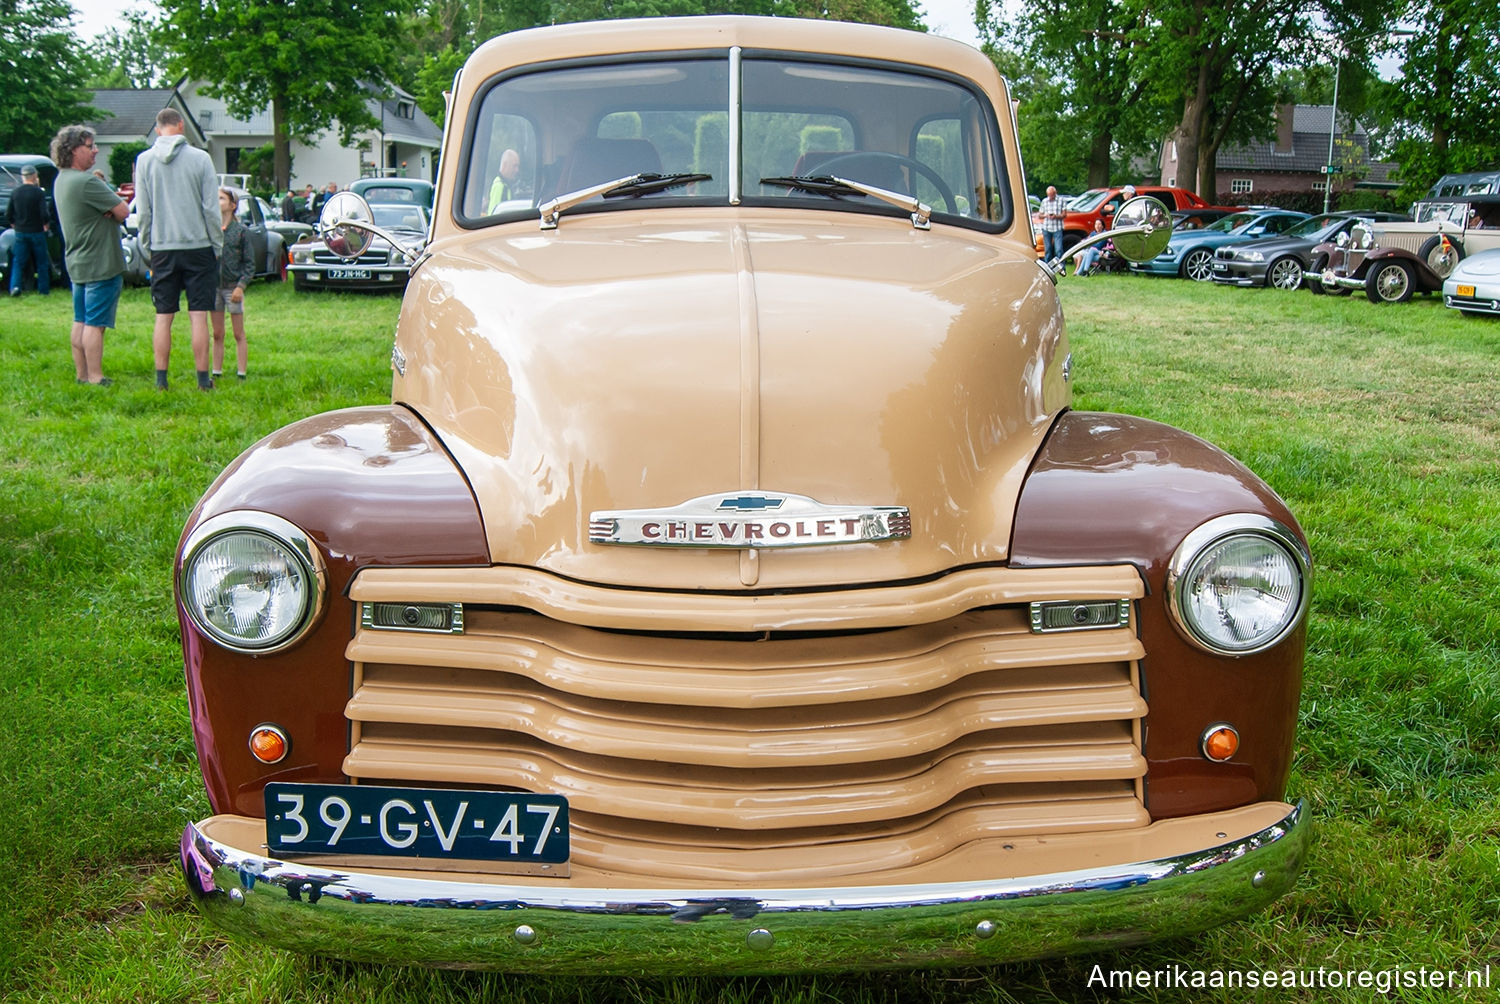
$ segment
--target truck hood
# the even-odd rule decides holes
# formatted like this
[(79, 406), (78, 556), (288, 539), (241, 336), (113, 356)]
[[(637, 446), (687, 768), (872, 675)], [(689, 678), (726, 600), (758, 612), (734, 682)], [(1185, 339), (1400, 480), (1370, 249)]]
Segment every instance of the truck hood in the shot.
[[(536, 567), (590, 582), (688, 589), (785, 588), (903, 580), (1006, 557), (1016, 497), (1030, 461), (1055, 414), (1068, 403), (1066, 339), (1054, 288), (1026, 249), (951, 227), (920, 232), (899, 218), (837, 214), (676, 211), (580, 213), (549, 234), (519, 224), (444, 238), (415, 272), (405, 299), (395, 347), (394, 400), (415, 409), (447, 446), (475, 490), (494, 563)], [(590, 543), (590, 518), (597, 512), (678, 507), (691, 499), (756, 491), (804, 496), (830, 506), (907, 507), (911, 518), (910, 538), (749, 552)]]

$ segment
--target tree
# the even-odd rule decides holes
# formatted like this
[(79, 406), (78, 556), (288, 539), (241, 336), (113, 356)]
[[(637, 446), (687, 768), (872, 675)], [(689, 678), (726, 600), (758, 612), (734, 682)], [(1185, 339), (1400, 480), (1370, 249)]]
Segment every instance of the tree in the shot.
[(170, 83), (167, 72), (169, 54), (159, 39), (160, 25), (156, 18), (138, 9), (129, 9), (122, 14), (126, 27), (111, 26), (85, 47), (94, 67), (88, 83), (93, 88), (127, 88), (146, 89), (164, 87)]
[(84, 85), (88, 65), (78, 38), (72, 26), (73, 8), (64, 0), (0, 0), (0, 97), (0, 151), (45, 153), (56, 131), (64, 125), (95, 120), (102, 113), (88, 105), (89, 91)]
[(1056, 167), (1046, 176), (1067, 187), (1100, 187), (1109, 184), (1113, 158), (1122, 133), (1138, 139), (1145, 120), (1140, 100), (1148, 89), (1148, 80), (1139, 72), (1143, 57), (1135, 36), (1143, 14), (1120, 0), (1086, 0), (1060, 5), (1041, 0), (1029, 0), (1014, 28), (1005, 25), (999, 0), (980, 0), (981, 37), (993, 59), (1000, 39), (1010, 37), (1023, 51), (1030, 65), (1043, 72), (1050, 67), (1051, 86), (1034, 87), (1031, 107), (1026, 108), (1026, 119), (1043, 118), (1054, 134), (1050, 142), (1029, 147), (1033, 150), (1045, 149), (1047, 159), (1055, 161), (1063, 149), (1083, 166), (1083, 177), (1074, 183), (1068, 179), (1069, 172)]
[(1276, 63), (1306, 59), (1316, 40), (1313, 5), (1304, 0), (1138, 0), (1147, 15), (1138, 30), (1138, 40), (1150, 44), (1146, 72), (1159, 83), (1158, 99), (1178, 111), (1172, 135), (1178, 165), (1177, 182), (1213, 199), (1216, 193), (1215, 156), (1225, 141), (1251, 138), (1270, 127), (1274, 95), (1271, 70)]
[(197, 0), (161, 0), (165, 18), (157, 37), (174, 52), (172, 69), (210, 83), (204, 92), (223, 99), (232, 113), (245, 119), (270, 107), (272, 114), (275, 188), (289, 185), (291, 138), (310, 139), (338, 122), (346, 145), (356, 130), (377, 125), (365, 104), (371, 93), (360, 82), (393, 62), (415, 0), (351, 0), (223, 0), (210, 6)]
[(1425, 0), (1408, 9), (1409, 22), (1425, 26), (1417, 33), (1406, 38), (1402, 46), (1404, 61), (1396, 105), (1398, 117), (1395, 157), (1401, 165), (1402, 186), (1397, 198), (1416, 199), (1443, 174), (1500, 166), (1500, 28), (1500, 9), (1490, 0)]

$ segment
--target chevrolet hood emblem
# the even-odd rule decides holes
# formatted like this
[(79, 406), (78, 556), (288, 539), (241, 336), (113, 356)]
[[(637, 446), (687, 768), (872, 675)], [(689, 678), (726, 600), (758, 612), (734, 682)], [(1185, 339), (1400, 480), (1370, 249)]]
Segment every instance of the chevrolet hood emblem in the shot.
[(910, 514), (906, 507), (825, 505), (805, 496), (756, 491), (706, 495), (672, 507), (657, 509), (594, 511), (590, 517), (589, 538), (592, 543), (682, 547), (748, 549), (838, 545), (908, 538), (911, 534)]

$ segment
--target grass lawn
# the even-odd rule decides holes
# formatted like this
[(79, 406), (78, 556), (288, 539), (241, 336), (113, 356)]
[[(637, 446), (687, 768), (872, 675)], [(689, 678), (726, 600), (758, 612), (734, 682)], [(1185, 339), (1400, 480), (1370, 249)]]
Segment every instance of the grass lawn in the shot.
[(208, 814), (192, 747), (168, 572), (177, 538), (195, 500), (235, 455), (273, 429), (312, 412), (387, 400), (395, 298), (295, 294), (289, 285), (256, 284), (247, 299), (251, 378), (205, 395), (193, 389), (185, 316), (179, 320), (171, 392), (153, 391), (148, 293), (128, 289), (104, 359), (113, 388), (78, 387), (68, 352), (69, 298), (0, 300), (0, 610), (5, 658), (0, 664), (0, 892), (0, 999), (34, 1001), (555, 1001), (790, 1002), (1179, 1000), (1371, 1001), (1377, 989), (1105, 990), (1090, 979), (1107, 970), (1356, 970), (1491, 969), (1489, 991), (1397, 985), (1400, 1001), (1500, 999), (1500, 365), (1500, 320), (1463, 318), (1430, 299), (1379, 308), (1362, 299), (1231, 289), (1131, 276), (1063, 279), (1078, 408), (1129, 412), (1171, 423), (1216, 442), (1247, 463), (1287, 499), (1310, 536), (1316, 570), (1301, 728), (1290, 797), (1307, 799), (1318, 828), (1305, 875), (1293, 892), (1253, 919), (1147, 949), (990, 969), (776, 979), (548, 979), (382, 967), (312, 959), (219, 938), (194, 911), (174, 862), (183, 822)]

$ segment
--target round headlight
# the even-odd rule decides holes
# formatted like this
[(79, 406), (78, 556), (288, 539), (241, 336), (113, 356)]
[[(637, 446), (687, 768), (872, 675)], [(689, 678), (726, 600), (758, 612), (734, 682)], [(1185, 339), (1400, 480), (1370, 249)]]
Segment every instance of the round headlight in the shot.
[(1310, 560), (1300, 539), (1285, 526), (1267, 517), (1249, 514), (1235, 514), (1213, 519), (1192, 531), (1174, 553), (1167, 572), (1167, 598), (1171, 614), (1178, 627), (1196, 645), (1218, 655), (1243, 655), (1265, 650), (1280, 641), (1302, 618), (1308, 605)]
[(197, 627), (215, 641), (232, 650), (259, 654), (275, 651), (296, 642), (312, 625), (321, 611), (326, 577), (321, 556), (306, 535), (291, 523), (267, 513), (234, 512), (212, 518), (194, 530), (184, 549), (180, 586), (182, 604)]

